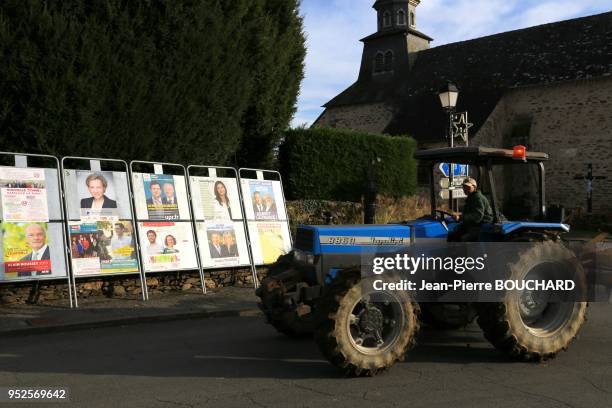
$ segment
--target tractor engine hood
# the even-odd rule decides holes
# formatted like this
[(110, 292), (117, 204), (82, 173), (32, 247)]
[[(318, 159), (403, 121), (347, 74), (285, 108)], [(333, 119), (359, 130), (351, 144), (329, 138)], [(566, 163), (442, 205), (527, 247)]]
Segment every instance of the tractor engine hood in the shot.
[(344, 253), (377, 252), (386, 250), (395, 251), (411, 244), (411, 240), (429, 238), (446, 239), (447, 229), (438, 221), (432, 219), (424, 218), (409, 223), (378, 225), (301, 225), (297, 228), (295, 244), (295, 249), (311, 252), (316, 255), (327, 253), (339, 254)]

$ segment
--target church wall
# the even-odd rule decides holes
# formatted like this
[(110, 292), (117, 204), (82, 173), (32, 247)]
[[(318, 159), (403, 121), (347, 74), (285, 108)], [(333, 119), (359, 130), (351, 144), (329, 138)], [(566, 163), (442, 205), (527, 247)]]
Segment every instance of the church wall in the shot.
[(393, 117), (393, 110), (387, 105), (382, 102), (377, 104), (357, 105), (328, 108), (317, 120), (313, 125), (315, 127), (328, 127), (349, 129), (377, 133), (382, 133)]
[(526, 144), (530, 150), (547, 152), (551, 159), (545, 163), (547, 204), (560, 204), (570, 209), (581, 208), (586, 212), (586, 181), (573, 179), (578, 175), (586, 175), (588, 163), (592, 163), (594, 176), (604, 176), (608, 178), (593, 181), (593, 212), (599, 214), (612, 214), (612, 78), (582, 80), (552, 85), (518, 88), (510, 91), (505, 95), (477, 134), (472, 140), (472, 144), (478, 144), (509, 148), (516, 144)]

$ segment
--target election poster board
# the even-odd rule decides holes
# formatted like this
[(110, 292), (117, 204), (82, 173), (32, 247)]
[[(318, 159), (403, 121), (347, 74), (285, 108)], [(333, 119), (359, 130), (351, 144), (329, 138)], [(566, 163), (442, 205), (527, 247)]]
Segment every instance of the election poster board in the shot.
[[(203, 273), (200, 264), (200, 260), (196, 248), (196, 238), (188, 193), (187, 181), (185, 168), (181, 165), (168, 163), (155, 163), (132, 161), (130, 165), (135, 211), (138, 227), (138, 233), (142, 266), (145, 273), (156, 272), (165, 272), (194, 269), (199, 269), (203, 292), (205, 292)], [(134, 167), (140, 168), (153, 166), (153, 172), (134, 171)]]
[[(0, 282), (11, 281), (68, 278), (64, 250), (64, 239), (63, 218), (57, 168), (2, 167), (0, 169), (0, 218), (1, 222), (0, 245)], [(54, 157), (41, 156), (51, 160), (57, 161)]]
[(233, 168), (234, 177), (216, 177), (217, 171), (224, 168), (208, 168), (208, 176), (192, 176), (193, 167), (207, 170), (200, 166), (189, 166), (189, 176), (191, 193), (202, 267), (208, 269), (230, 267), (250, 266), (251, 264), (248, 247), (237, 179)]
[(65, 169), (64, 174), (68, 219), (75, 220), (98, 222), (96, 221), (121, 219), (126, 220), (133, 218), (131, 208), (127, 173), (123, 171), (100, 171)]
[(181, 175), (143, 173), (133, 173), (132, 178), (132, 183), (135, 200), (136, 217), (140, 220), (190, 220), (189, 204), (186, 191), (185, 176)]
[(147, 272), (167, 271), (187, 269), (198, 269), (198, 263), (196, 257), (196, 251), (193, 239), (192, 223), (185, 222), (163, 221), (144, 221), (138, 223), (144, 269)]
[[(267, 265), (275, 262), (278, 257), (291, 251), (292, 244), (283, 191), (280, 176), (277, 172), (252, 169), (240, 169), (240, 181), (249, 239), (251, 247), (253, 261), (255, 265)], [(256, 178), (247, 178), (243, 175), (250, 172), (255, 174)]]
[[(72, 162), (89, 162), (91, 169), (63, 169), (67, 213), (68, 217), (69, 250), (73, 276), (75, 278), (119, 274), (134, 274), (140, 272), (138, 256), (136, 249), (136, 235), (128, 181), (127, 164), (123, 161), (112, 159), (95, 159), (91, 165), (92, 159), (71, 157), (67, 158)], [(122, 170), (102, 170), (102, 163), (107, 167), (118, 168)]]
[(74, 277), (122, 273), (139, 273), (138, 261), (135, 248), (135, 236), (131, 221), (118, 221), (103, 220), (95, 222), (69, 222), (70, 240), (70, 248)]
[(250, 222), (248, 225), (254, 263), (257, 265), (266, 265), (274, 263), (279, 257), (291, 251), (291, 241), (289, 228), (286, 222), (261, 221), (263, 222)]

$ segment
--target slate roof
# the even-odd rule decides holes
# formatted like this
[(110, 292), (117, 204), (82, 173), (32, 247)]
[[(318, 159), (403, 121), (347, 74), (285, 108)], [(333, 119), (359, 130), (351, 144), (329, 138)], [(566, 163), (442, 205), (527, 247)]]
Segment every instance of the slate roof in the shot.
[(439, 105), (437, 91), (447, 80), (455, 83), (461, 89), (457, 110), (469, 110), (470, 120), (475, 124), (472, 135), (478, 131), (507, 89), (523, 86), (548, 84), (579, 79), (612, 76), (612, 11), (602, 14), (533, 27), (436, 47), (419, 52), (416, 62), (409, 74), (394, 78), (358, 81), (327, 103), (325, 108), (383, 102), (392, 104), (398, 110), (384, 132), (391, 134), (410, 134), (420, 141), (438, 140), (444, 133), (446, 118)]

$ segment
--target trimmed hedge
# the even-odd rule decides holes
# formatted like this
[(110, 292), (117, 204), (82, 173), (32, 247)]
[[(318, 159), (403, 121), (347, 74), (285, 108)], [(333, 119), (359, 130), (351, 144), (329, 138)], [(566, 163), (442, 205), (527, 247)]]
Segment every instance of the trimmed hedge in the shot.
[(382, 160), (376, 166), (377, 184), (378, 194), (394, 197), (412, 195), (416, 187), (416, 161), (414, 157), (416, 142), (411, 138), (403, 136), (387, 136), (355, 131), (326, 128), (314, 128), (308, 129), (300, 128), (287, 131), (279, 150), (279, 166), (283, 179), (285, 191), (288, 199), (317, 199), (359, 202), (365, 190), (367, 181), (368, 163), (377, 157)]

